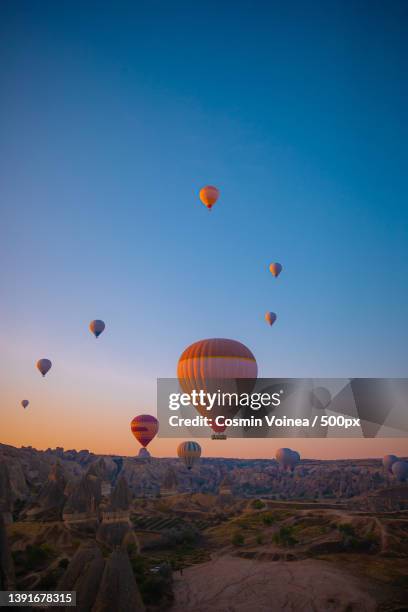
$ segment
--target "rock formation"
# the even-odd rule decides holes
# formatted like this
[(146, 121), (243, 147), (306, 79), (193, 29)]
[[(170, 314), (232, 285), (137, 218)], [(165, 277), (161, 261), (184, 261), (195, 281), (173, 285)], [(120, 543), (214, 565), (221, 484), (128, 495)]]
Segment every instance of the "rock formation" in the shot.
[(0, 590), (11, 590), (15, 588), (15, 579), (14, 566), (9, 547), (4, 519), (0, 513)]
[[(110, 557), (105, 561), (99, 548), (93, 541), (81, 546), (72, 559), (56, 589), (64, 591), (77, 591), (77, 612), (132, 612), (144, 611), (144, 608), (127, 553), (123, 550), (117, 550), (111, 553)], [(66, 607), (67, 612), (71, 609)]]
[(12, 522), (13, 498), (8, 468), (5, 461), (0, 461), (0, 515), (3, 519), (5, 524)]
[(66, 499), (64, 492), (66, 485), (66, 480), (61, 465), (58, 460), (51, 468), (47, 483), (42, 488), (38, 497), (32, 505), (22, 515), (31, 520), (44, 520), (48, 521), (61, 520), (62, 516), (62, 512)]
[(177, 490), (177, 477), (174, 469), (170, 465), (165, 474), (163, 482), (160, 488), (161, 495), (167, 495), (174, 494)]
[(110, 556), (106, 563), (102, 579), (98, 593), (92, 612), (111, 612), (115, 610), (122, 612), (135, 612), (144, 611), (144, 606), (140, 594), (127, 553), (121, 549), (116, 549)]
[(98, 541), (112, 547), (121, 545), (126, 538), (128, 542), (132, 535), (136, 545), (136, 537), (131, 529), (130, 516), (130, 507), (132, 496), (124, 476), (119, 478), (111, 497), (110, 501), (102, 511), (102, 522), (98, 528), (97, 537)]

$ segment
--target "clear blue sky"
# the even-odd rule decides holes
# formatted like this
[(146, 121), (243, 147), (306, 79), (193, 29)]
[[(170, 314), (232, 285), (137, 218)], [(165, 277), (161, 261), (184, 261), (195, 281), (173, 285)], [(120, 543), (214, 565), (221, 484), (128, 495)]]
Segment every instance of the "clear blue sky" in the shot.
[[(178, 355), (193, 341), (214, 335), (242, 340), (255, 353), (261, 376), (407, 376), (408, 314), (407, 81), (407, 39), (408, 5), (405, 1), (255, 2), (40, 2), (4, 0), (0, 8), (1, 89), (0, 116), (1, 278), (2, 312), (1, 323), (3, 404), (21, 400), (21, 392), (47, 404), (33, 361), (48, 356), (55, 362), (48, 390), (53, 403), (61, 396), (77, 410), (106, 416), (106, 427), (112, 414), (127, 423), (135, 413), (154, 411), (156, 376), (175, 376)], [(221, 198), (211, 214), (198, 201), (198, 189), (207, 183), (219, 186)], [(104, 318), (108, 329), (96, 344), (85, 328), (91, 318)], [(269, 262), (281, 261), (285, 270), (276, 282), (266, 270)], [(279, 320), (270, 330), (264, 321), (265, 310), (275, 310)]]

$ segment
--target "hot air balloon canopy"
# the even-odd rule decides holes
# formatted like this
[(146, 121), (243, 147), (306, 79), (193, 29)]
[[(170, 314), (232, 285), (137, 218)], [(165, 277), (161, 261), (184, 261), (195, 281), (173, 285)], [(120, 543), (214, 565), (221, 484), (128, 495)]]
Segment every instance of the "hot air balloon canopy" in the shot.
[(184, 463), (190, 471), (193, 465), (197, 462), (201, 455), (201, 449), (200, 445), (196, 442), (192, 441), (186, 441), (178, 445), (177, 452), (178, 456)]
[(275, 262), (270, 264), (269, 269), (272, 274), (274, 277), (278, 277), (282, 271), (282, 269), (283, 269), (281, 264), (277, 262)]
[(89, 324), (89, 328), (91, 332), (91, 334), (92, 332), (97, 339), (104, 330), (105, 328), (105, 324), (104, 321), (100, 320), (94, 320)]
[[(190, 393), (194, 390), (215, 393), (219, 390), (225, 393), (250, 393), (255, 385), (257, 374), (257, 364), (255, 358), (250, 349), (240, 342), (235, 340), (219, 338), (201, 340), (192, 344), (184, 350), (178, 361), (177, 375), (181, 386), (184, 392)], [(210, 414), (205, 404), (197, 406), (198, 412), (203, 416), (211, 417), (213, 421), (212, 429), (216, 432), (220, 432), (215, 422), (215, 418), (220, 415), (227, 418), (232, 417), (237, 413), (239, 406), (233, 405), (214, 407)]]
[(219, 191), (215, 186), (207, 185), (201, 189), (199, 195), (202, 202), (210, 211), (211, 209), (218, 199), (219, 195)]
[(394, 463), (398, 461), (398, 457), (392, 454), (388, 454), (383, 457), (383, 465), (386, 470), (390, 472), (392, 472), (392, 467)]
[(405, 482), (408, 478), (408, 462), (399, 460), (399, 461), (394, 462), (392, 465), (392, 472), (393, 474), (399, 482)]
[(267, 312), (265, 315), (265, 319), (267, 323), (271, 326), (274, 324), (277, 318), (277, 315), (273, 312)]
[(134, 418), (131, 422), (131, 430), (134, 436), (137, 440), (143, 447), (147, 447), (156, 435), (159, 429), (159, 422), (154, 416), (150, 415), (139, 415)]
[(36, 366), (42, 375), (44, 377), (51, 368), (52, 367), (52, 363), (49, 359), (45, 358), (43, 358), (38, 361), (37, 362)]

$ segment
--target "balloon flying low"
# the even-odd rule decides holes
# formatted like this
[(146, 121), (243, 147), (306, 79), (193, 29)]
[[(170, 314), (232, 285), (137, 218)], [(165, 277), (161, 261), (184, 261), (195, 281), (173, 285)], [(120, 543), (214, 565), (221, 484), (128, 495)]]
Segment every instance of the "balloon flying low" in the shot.
[(280, 263), (276, 262), (270, 264), (269, 269), (272, 274), (275, 278), (279, 276), (282, 271), (282, 266)]
[(393, 474), (399, 482), (405, 482), (408, 478), (408, 462), (406, 461), (398, 460), (392, 464), (392, 472)]
[(398, 461), (398, 457), (392, 454), (388, 454), (390, 455), (385, 455), (383, 458), (383, 466), (387, 472), (393, 473), (392, 472), (392, 465)]
[(277, 315), (273, 312), (267, 312), (265, 315), (265, 319), (267, 323), (271, 326), (274, 324), (277, 318)]
[(136, 439), (143, 447), (147, 447), (156, 435), (159, 429), (159, 422), (154, 416), (150, 415), (139, 415), (134, 418), (131, 422), (131, 430), (133, 434)]
[(21, 405), (25, 410), (29, 404), (29, 401), (25, 399), (24, 398), (21, 402)]
[(89, 328), (91, 332), (91, 334), (92, 332), (97, 339), (104, 330), (105, 328), (105, 324), (104, 321), (100, 320), (94, 320), (89, 324)]
[(275, 457), (278, 462), (282, 467), (285, 471), (289, 469), (293, 472), (296, 466), (300, 461), (300, 454), (296, 451), (294, 451), (289, 448), (281, 448), (276, 451)]
[(192, 441), (186, 441), (178, 445), (177, 451), (178, 457), (183, 461), (186, 466), (189, 471), (197, 461), (201, 455), (201, 449), (200, 445), (196, 442)]
[(208, 185), (202, 188), (199, 193), (199, 196), (203, 204), (210, 210), (218, 199), (219, 195), (219, 191), (216, 187)]
[(51, 368), (52, 366), (52, 362), (48, 359), (44, 358), (37, 361), (36, 366), (42, 375), (44, 377)]

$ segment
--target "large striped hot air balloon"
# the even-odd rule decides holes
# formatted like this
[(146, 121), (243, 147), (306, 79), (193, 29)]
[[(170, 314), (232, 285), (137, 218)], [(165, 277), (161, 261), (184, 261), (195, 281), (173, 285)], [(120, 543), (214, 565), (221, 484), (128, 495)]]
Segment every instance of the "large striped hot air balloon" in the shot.
[(196, 442), (192, 441), (186, 441), (178, 445), (177, 452), (178, 456), (184, 463), (189, 471), (193, 466), (199, 459), (201, 455), (201, 449), (200, 445)]
[(131, 430), (133, 434), (136, 439), (143, 447), (147, 447), (148, 445), (156, 435), (159, 429), (159, 422), (154, 416), (150, 415), (137, 415), (131, 422)]
[[(255, 385), (257, 374), (257, 364), (255, 358), (250, 349), (240, 342), (230, 339), (214, 338), (201, 340), (192, 344), (184, 350), (178, 362), (177, 375), (181, 386), (184, 392), (190, 393), (194, 390), (209, 393), (217, 393), (220, 389), (221, 393), (250, 393)], [(203, 404), (196, 407), (199, 413), (213, 419), (212, 429), (217, 433), (226, 429), (215, 424), (215, 418), (220, 415), (228, 419), (237, 413), (239, 406), (232, 403), (232, 405), (220, 406), (215, 405), (211, 411), (207, 411), (207, 406)]]

